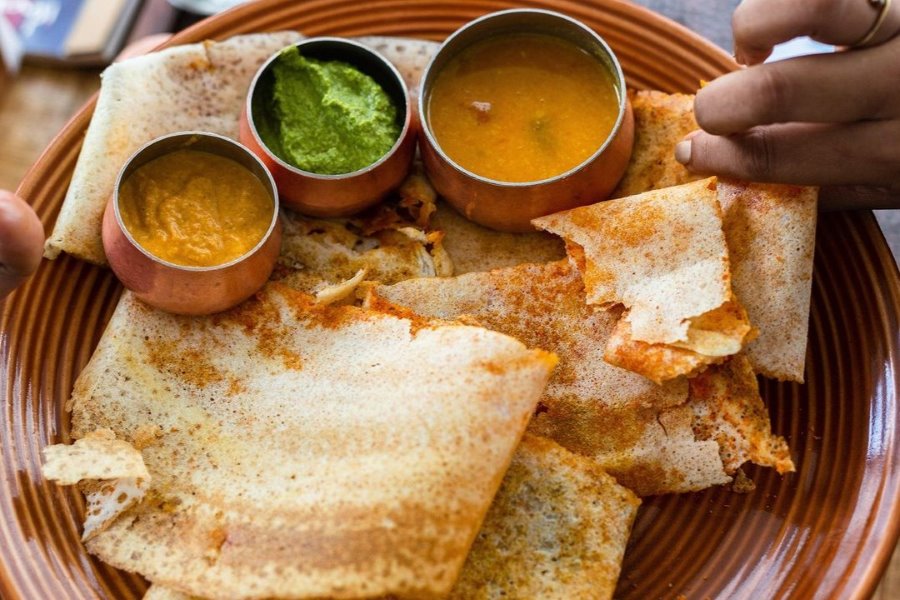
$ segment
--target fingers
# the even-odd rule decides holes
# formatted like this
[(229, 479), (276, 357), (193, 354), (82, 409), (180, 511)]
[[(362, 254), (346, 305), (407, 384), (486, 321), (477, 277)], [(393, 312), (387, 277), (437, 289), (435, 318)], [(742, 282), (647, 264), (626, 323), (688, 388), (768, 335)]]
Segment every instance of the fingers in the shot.
[(0, 191), (0, 298), (2, 298), (36, 270), (40, 262), (43, 249), (44, 235), (43, 226), (31, 207), (20, 198), (6, 191)]
[(765, 182), (777, 182), (812, 185), (838, 185), (866, 183), (873, 185), (891, 185), (896, 179), (900, 161), (900, 123), (894, 121), (864, 122), (845, 125), (801, 124), (797, 123), (757, 127), (745, 133), (724, 137), (698, 132), (676, 146), (676, 158), (694, 172), (727, 176), (750, 181)]
[[(744, 0), (737, 8), (732, 19), (735, 47), (735, 57), (739, 63), (751, 65), (759, 63), (769, 56), (774, 45), (807, 35), (820, 42), (838, 45), (852, 45), (861, 39), (870, 29), (878, 15), (878, 8), (871, 5), (865, 0)], [(878, 34), (871, 42), (876, 44), (893, 37), (900, 29), (900, 8), (897, 3), (892, 4)]]
[(819, 198), (819, 210), (826, 211), (869, 209), (895, 209), (900, 208), (900, 188), (861, 186), (829, 186), (820, 189)]
[(900, 75), (900, 65), (896, 58), (900, 48), (900, 38), (883, 46), (852, 52), (796, 58), (730, 73), (717, 79), (699, 91), (695, 103), (695, 112), (698, 123), (706, 132), (723, 135), (744, 131), (756, 125), (792, 122), (851, 122), (866, 119), (883, 118), (900, 113), (900, 107), (891, 101)]

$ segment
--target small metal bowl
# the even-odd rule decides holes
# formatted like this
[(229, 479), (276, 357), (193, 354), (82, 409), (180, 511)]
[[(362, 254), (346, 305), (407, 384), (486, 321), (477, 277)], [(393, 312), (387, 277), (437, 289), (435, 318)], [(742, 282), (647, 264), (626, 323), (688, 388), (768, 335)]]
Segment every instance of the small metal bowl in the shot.
[(274, 154), (265, 144), (258, 133), (257, 124), (266, 117), (265, 104), (270, 97), (273, 83), (272, 66), (280, 55), (280, 51), (268, 59), (259, 70), (252, 81), (240, 120), (240, 141), (253, 151), (271, 171), (285, 205), (305, 214), (320, 217), (340, 217), (352, 215), (378, 202), (401, 183), (409, 172), (415, 153), (417, 123), (406, 84), (397, 69), (379, 53), (359, 43), (347, 39), (320, 37), (301, 41), (295, 44), (306, 57), (322, 60), (337, 60), (348, 63), (374, 79), (388, 94), (397, 108), (402, 128), (397, 140), (390, 150), (376, 162), (359, 170), (343, 174), (325, 175), (302, 170), (286, 162)]
[[(181, 132), (163, 136), (145, 145), (132, 155), (119, 173), (112, 196), (105, 209), (102, 226), (103, 247), (111, 267), (124, 286), (149, 305), (177, 314), (194, 315), (212, 314), (233, 307), (257, 292), (268, 280), (280, 251), (282, 228), (279, 216), (279, 199), (275, 183), (265, 166), (247, 148), (232, 140), (216, 134), (200, 132)], [(183, 148), (212, 153), (234, 160), (253, 174), (263, 185), (273, 200), (273, 215), (266, 233), (254, 248), (230, 262), (208, 267), (183, 266), (166, 261), (149, 252), (136, 242), (123, 223), (119, 205), (119, 193), (122, 183), (138, 168), (158, 157)]]
[[(449, 37), (437, 52), (423, 74), (418, 106), (421, 123), (420, 149), (426, 171), (438, 193), (469, 219), (485, 226), (502, 231), (521, 232), (533, 230), (532, 219), (559, 211), (606, 199), (624, 174), (632, 152), (634, 133), (633, 115), (627, 96), (624, 76), (617, 58), (604, 40), (587, 26), (563, 14), (539, 9), (513, 9), (488, 14), (465, 25)], [(523, 182), (504, 182), (480, 176), (460, 166), (443, 151), (429, 124), (429, 105), (434, 82), (447, 63), (474, 43), (499, 35), (529, 33), (551, 35), (571, 42), (598, 60), (612, 73), (618, 93), (619, 109), (616, 123), (608, 137), (590, 157), (572, 169), (548, 179)]]

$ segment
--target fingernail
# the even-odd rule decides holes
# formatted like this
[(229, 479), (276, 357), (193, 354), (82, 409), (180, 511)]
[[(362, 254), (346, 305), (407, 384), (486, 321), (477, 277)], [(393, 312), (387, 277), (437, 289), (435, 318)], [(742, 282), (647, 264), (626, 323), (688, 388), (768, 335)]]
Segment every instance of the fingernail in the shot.
[(692, 145), (691, 140), (685, 140), (676, 144), (674, 152), (676, 161), (682, 164), (687, 164), (691, 161)]

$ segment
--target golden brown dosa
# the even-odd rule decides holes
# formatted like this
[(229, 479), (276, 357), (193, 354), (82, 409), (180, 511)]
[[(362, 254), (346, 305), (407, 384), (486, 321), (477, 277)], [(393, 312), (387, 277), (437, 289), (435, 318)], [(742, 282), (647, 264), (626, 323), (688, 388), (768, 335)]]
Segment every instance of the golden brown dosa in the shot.
[(254, 299), (229, 312), (206, 318), (177, 317), (149, 309), (126, 292), (73, 395), (73, 433), (76, 438), (103, 426), (124, 439), (143, 438), (151, 425), (157, 433), (141, 453), (153, 479), (147, 497), (87, 543), (88, 550), (112, 566), (136, 572), (171, 589), (207, 597), (258, 598), (441, 597), (449, 592), (556, 360), (545, 352), (528, 350), (515, 339), (479, 328), (400, 318), (352, 307), (317, 307), (311, 297), (272, 283)]
[(729, 262), (720, 206), (716, 198), (715, 178), (564, 211), (534, 220), (536, 226), (561, 236), (566, 241), (568, 254), (582, 273), (587, 293), (587, 302), (603, 308), (624, 305), (621, 325), (614, 332), (606, 359), (615, 364), (642, 374), (658, 382), (682, 375), (691, 375), (740, 351), (754, 335), (746, 314), (731, 290)]
[(610, 197), (615, 198), (630, 196), (651, 190), (680, 185), (703, 178), (689, 171), (674, 159), (674, 146), (691, 132), (699, 129), (693, 114), (694, 96), (685, 94), (668, 94), (657, 91), (629, 91), (635, 122), (635, 136), (633, 152), (625, 174)]
[[(759, 338), (748, 346), (747, 353), (755, 370), (769, 377), (802, 382), (807, 340), (816, 222), (817, 192), (816, 188), (726, 181), (718, 181), (718, 195), (724, 215), (725, 234), (729, 249), (733, 289), (749, 314), (750, 322), (758, 329)], [(635, 118), (635, 146), (626, 174), (612, 197), (627, 196), (684, 183), (699, 178), (674, 159), (674, 147), (684, 136), (698, 128), (693, 113), (694, 95), (671, 94), (655, 91), (639, 91), (631, 95)]]
[(102, 213), (113, 189), (117, 174), (129, 156), (142, 145), (162, 135), (178, 131), (197, 130), (213, 132), (237, 139), (239, 118), (251, 79), (262, 62), (276, 51), (302, 37), (294, 32), (272, 33), (237, 36), (223, 42), (211, 42), (179, 46), (114, 64), (103, 72), (100, 94), (59, 216), (45, 247), (45, 257), (53, 259), (61, 252), (101, 265), (107, 264), (101, 238)]
[(807, 342), (816, 227), (818, 190), (814, 188), (771, 184), (751, 184), (719, 180), (717, 194), (724, 213), (724, 224), (731, 265), (733, 288), (748, 312), (750, 320), (759, 332), (759, 337), (748, 345), (746, 353), (756, 371), (766, 376), (782, 380), (803, 381)]
[(729, 482), (731, 471), (726, 472), (716, 440), (694, 436), (694, 412), (687, 399), (686, 383), (682, 378), (658, 386), (640, 376), (605, 363), (602, 353), (618, 318), (617, 311), (595, 311), (586, 305), (584, 287), (579, 275), (566, 260), (542, 265), (525, 265), (483, 273), (471, 273), (457, 277), (410, 280), (370, 290), (366, 302), (373, 307), (389, 301), (424, 315), (445, 319), (466, 318), (558, 354), (560, 361), (528, 430), (554, 440), (570, 450), (593, 458), (622, 484), (641, 495), (694, 491)]
[(613, 596), (629, 534), (640, 502), (633, 493), (619, 485), (592, 460), (576, 455), (547, 439), (526, 435), (520, 445), (469, 555), (460, 577), (450, 598), (456, 600), (526, 599), (545, 598), (576, 599), (580, 598), (607, 599)]

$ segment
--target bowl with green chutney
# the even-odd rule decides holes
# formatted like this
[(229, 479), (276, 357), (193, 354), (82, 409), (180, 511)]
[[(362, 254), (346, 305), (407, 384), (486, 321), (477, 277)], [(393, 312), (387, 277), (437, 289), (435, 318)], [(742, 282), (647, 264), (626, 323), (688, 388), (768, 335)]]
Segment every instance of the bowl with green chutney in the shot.
[(402, 76), (390, 62), (372, 49), (348, 39), (320, 37), (306, 39), (279, 51), (264, 63), (252, 81), (240, 122), (240, 140), (260, 158), (273, 175), (283, 204), (307, 215), (322, 217), (339, 217), (352, 215), (378, 202), (401, 183), (411, 167), (416, 145), (415, 115), (410, 103), (408, 90)]

